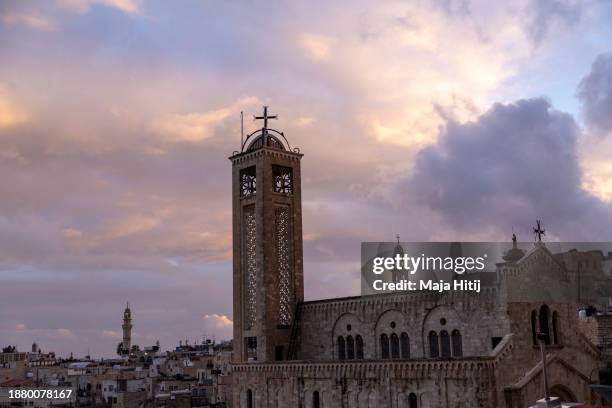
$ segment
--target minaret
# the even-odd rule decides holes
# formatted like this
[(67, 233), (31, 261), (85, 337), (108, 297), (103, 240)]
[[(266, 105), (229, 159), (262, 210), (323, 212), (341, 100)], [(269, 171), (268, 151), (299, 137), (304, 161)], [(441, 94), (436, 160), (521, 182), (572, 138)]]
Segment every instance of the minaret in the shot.
[(290, 348), (291, 335), (298, 303), (304, 300), (300, 167), (301, 155), (298, 149), (292, 149), (283, 133), (267, 127), (269, 119), (276, 119), (276, 115), (269, 115), (265, 106), (263, 116), (254, 118), (263, 120), (263, 127), (247, 136), (240, 150), (235, 152), (230, 159), (232, 163), (233, 241), (234, 349), (234, 362), (255, 361), (262, 362), (286, 359)]
[(124, 313), (122, 329), (123, 329), (123, 351), (125, 354), (129, 354), (131, 347), (131, 331), (132, 327), (131, 318), (131, 311), (129, 307), (129, 303), (128, 301), (125, 309)]

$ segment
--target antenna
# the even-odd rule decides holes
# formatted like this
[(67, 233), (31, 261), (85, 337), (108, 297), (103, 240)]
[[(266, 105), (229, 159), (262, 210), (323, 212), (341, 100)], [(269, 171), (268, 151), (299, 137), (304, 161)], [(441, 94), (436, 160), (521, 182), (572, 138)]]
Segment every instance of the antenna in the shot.
[(240, 114), (241, 120), (241, 150), (244, 143), (244, 125), (243, 116), (243, 112), (242, 110)]

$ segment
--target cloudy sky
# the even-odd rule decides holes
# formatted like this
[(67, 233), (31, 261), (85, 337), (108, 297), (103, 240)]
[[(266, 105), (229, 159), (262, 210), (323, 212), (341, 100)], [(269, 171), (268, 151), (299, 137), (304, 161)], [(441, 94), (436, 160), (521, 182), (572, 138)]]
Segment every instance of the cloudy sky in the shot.
[[(198, 340), (204, 335), (228, 338), (231, 334), (231, 256), (230, 155), (240, 144), (240, 110), (249, 118), (267, 104), (281, 119), (274, 123), (302, 153), (306, 298), (311, 299), (358, 294), (360, 241), (392, 240), (398, 232), (404, 240), (508, 240), (513, 229), (521, 240), (531, 240), (530, 228), (536, 218), (543, 218), (549, 240), (612, 240), (612, 3), (604, 1), (556, 0), (500, 2), (460, 0), (263, 2), (259, 1), (51, 0), (47, 1), (7, 0), (0, 2), (0, 344), (27, 349), (33, 341), (60, 354), (111, 356), (120, 338), (121, 313), (127, 299), (133, 307), (135, 343), (173, 347), (181, 339)], [(257, 126), (247, 119), (247, 131)]]

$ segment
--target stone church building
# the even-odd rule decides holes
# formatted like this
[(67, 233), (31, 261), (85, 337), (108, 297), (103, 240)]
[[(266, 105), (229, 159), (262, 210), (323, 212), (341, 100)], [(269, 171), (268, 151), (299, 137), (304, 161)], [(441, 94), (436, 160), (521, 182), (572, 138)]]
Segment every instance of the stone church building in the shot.
[[(575, 293), (578, 265), (586, 265), (596, 273), (601, 270), (602, 253), (573, 251), (555, 255), (541, 242), (525, 253), (510, 243), (504, 260), (484, 279), (482, 292), (477, 295), (455, 292), (444, 294), (416, 292), (304, 301), (301, 199), (301, 152), (291, 148), (283, 133), (268, 128), (265, 110), (263, 128), (247, 136), (240, 150), (232, 154), (234, 343), (233, 384), (233, 406), (249, 408), (272, 407), (318, 408), (322, 407), (485, 408), (525, 408), (543, 396), (543, 373), (536, 333), (544, 332), (549, 383), (552, 394), (566, 401), (596, 401), (588, 385), (598, 382), (599, 350), (583, 333), (578, 315), (581, 297)], [(546, 291), (533, 296), (535, 287)]]

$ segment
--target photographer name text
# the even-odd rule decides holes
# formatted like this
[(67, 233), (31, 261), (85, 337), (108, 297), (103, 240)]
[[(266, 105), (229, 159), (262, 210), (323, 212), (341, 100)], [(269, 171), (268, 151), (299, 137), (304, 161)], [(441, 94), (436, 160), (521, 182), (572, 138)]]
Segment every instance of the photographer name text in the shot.
[(452, 291), (468, 291), (480, 293), (481, 287), (480, 280), (474, 280), (470, 281), (464, 280), (456, 280), (452, 282), (448, 282), (441, 280), (437, 281), (431, 280), (421, 280), (415, 281), (403, 279), (397, 282), (386, 282), (382, 280), (375, 280), (373, 283), (373, 289), (377, 291), (433, 291), (437, 292)]

